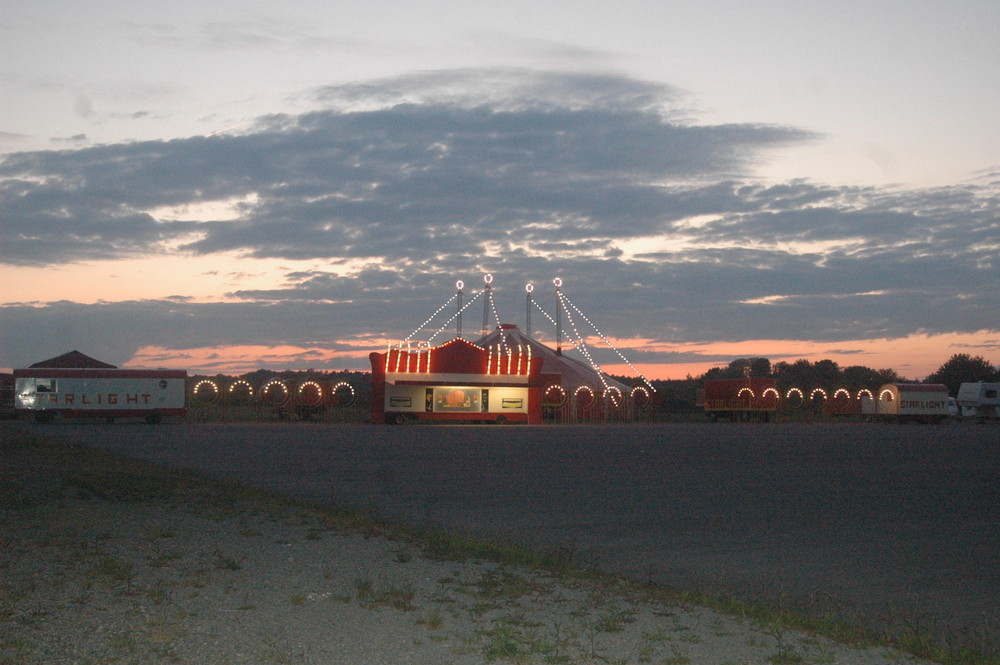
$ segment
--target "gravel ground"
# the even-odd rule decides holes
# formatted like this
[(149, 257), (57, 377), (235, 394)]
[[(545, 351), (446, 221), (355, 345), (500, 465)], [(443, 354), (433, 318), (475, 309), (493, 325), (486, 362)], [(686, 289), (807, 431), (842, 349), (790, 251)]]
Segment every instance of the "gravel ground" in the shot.
[(893, 632), (931, 631), (940, 644), (963, 645), (994, 653), (1000, 648), (1000, 455), (996, 426), (951, 422), (933, 426), (865, 423), (592, 425), (531, 427), (314, 425), (303, 423), (161, 424), (68, 422), (43, 426), (11, 423), (5, 427), (26, 433), (39, 433), (223, 480), (235, 480), (298, 499), (353, 507), (407, 524), (431, 524), (501, 542), (513, 542), (544, 550), (562, 548), (576, 552), (579, 562), (612, 574), (671, 587), (737, 596), (821, 615), (833, 611), (842, 619)]
[(561, 575), (483, 560), (441, 560), (416, 541), (363, 522), (350, 526), (319, 508), (154, 467), (100, 451), (40, 441), (7, 432), (0, 449), (0, 665), (36, 663), (179, 663), (454, 664), (498, 662), (539, 663), (830, 663), (860, 664), (918, 662), (884, 647), (849, 646), (775, 624), (762, 624), (668, 599), (619, 580)]

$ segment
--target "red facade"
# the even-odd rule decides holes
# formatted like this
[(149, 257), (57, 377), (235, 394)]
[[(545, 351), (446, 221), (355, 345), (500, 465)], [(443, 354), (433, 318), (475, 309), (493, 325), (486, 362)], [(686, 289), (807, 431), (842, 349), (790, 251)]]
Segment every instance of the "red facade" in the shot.
[(372, 422), (415, 420), (444, 421), (448, 420), (541, 423), (542, 359), (532, 355), (532, 350), (524, 345), (480, 347), (459, 337), (440, 346), (405, 349), (392, 347), (384, 353), (370, 353), (372, 373)]

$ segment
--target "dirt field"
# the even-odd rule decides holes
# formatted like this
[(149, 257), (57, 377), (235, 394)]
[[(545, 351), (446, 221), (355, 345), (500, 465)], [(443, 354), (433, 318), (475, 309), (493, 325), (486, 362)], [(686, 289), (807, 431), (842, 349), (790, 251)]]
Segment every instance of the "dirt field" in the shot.
[(778, 602), (815, 612), (830, 611), (880, 627), (925, 626), (945, 638), (1000, 643), (1000, 567), (1000, 432), (994, 427), (950, 422), (939, 426), (849, 425), (693, 425), (549, 427), (427, 427), (272, 425), (57, 425), (46, 428), (48, 434), (219, 477), (246, 481), (287, 495), (345, 504), (411, 523), (435, 523), (493, 538), (542, 547), (562, 546), (603, 569), (676, 587), (725, 592)]

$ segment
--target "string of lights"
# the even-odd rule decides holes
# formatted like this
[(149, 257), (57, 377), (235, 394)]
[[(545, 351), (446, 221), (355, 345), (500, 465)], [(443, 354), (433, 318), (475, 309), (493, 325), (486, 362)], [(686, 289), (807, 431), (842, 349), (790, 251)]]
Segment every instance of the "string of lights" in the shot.
[[(485, 277), (486, 288), (478, 292), (467, 302), (463, 303), (459, 300), (459, 309), (451, 316), (424, 342), (412, 342), (413, 338), (431, 324), (438, 315), (463, 295), (460, 281), (458, 290), (455, 294), (433, 312), (431, 316), (396, 345), (396, 349), (410, 348), (415, 343), (417, 347), (417, 354), (424, 350), (422, 346), (429, 352), (433, 340), (447, 329), (481, 296), (486, 293), (484, 304), (484, 335), (488, 333), (486, 329), (487, 312), (492, 311), (498, 328), (502, 328), (502, 321), (492, 291), (492, 275), (488, 273)], [(561, 287), (563, 281), (557, 278), (556, 283), (557, 309), (564, 312), (572, 332), (569, 341), (585, 358), (590, 365), (597, 373), (607, 392), (608, 384), (599, 365), (594, 359), (573, 317), (573, 311), (592, 329), (643, 382), (652, 391), (657, 392), (650, 382), (638, 369), (587, 316), (584, 312), (563, 293)], [(532, 303), (557, 329), (558, 336), (561, 324), (539, 304), (537, 300), (530, 297), (532, 289), (528, 289), (529, 316)], [(511, 357), (511, 353), (506, 335), (501, 334), (498, 352)], [(416, 362), (419, 369), (421, 359), (417, 358)]]
[[(488, 292), (488, 303), (491, 307), (497, 326), (500, 327), (502, 323), (498, 313), (493, 295), (492, 288)], [(500, 337), (503, 351), (506, 355), (510, 353), (505, 336), (501, 334)], [(484, 335), (489, 331), (483, 331)]]
[[(482, 293), (483, 292), (478, 293), (449, 318), (437, 331), (428, 338), (427, 342), (429, 346), (431, 341), (449, 327), (455, 319), (459, 316), (475, 302)], [(430, 322), (430, 318), (424, 325), (425, 326)], [(438, 310), (439, 312), (445, 307), (443, 306)], [(449, 303), (445, 303), (446, 306)], [(448, 301), (450, 304), (451, 300)]]
[(561, 294), (562, 299), (587, 322), (610, 348), (614, 350), (619, 357), (640, 377), (647, 386), (655, 392), (655, 389), (646, 378), (622, 353), (618, 348), (613, 345), (610, 341), (582, 311), (563, 294)]
[(600, 367), (592, 357), (586, 344), (575, 323), (570, 312), (565, 306), (566, 298), (559, 289), (557, 295), (563, 305), (563, 309), (566, 313), (566, 317), (573, 331), (575, 338), (574, 344), (578, 350), (580, 350), (597, 374), (607, 392), (608, 384)]
[(458, 297), (458, 293), (455, 293), (452, 297), (438, 308), (424, 323), (419, 326), (401, 341), (399, 346), (402, 347), (402, 344), (410, 340), (425, 327), (442, 311), (452, 302)]

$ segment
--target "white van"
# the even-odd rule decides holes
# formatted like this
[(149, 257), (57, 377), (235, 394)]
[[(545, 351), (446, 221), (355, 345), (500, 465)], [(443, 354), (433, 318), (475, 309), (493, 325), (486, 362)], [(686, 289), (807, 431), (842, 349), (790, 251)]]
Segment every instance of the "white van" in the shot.
[(962, 410), (963, 415), (976, 417), (981, 420), (1000, 418), (1000, 383), (974, 382), (976, 383), (962, 383), (959, 390), (957, 401)]

